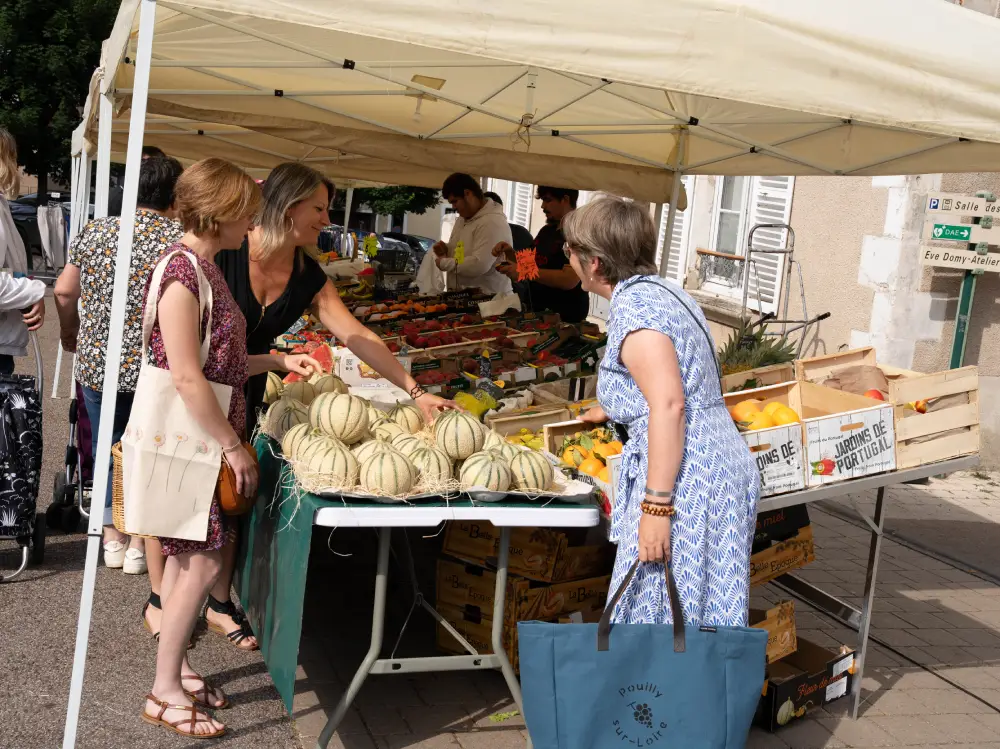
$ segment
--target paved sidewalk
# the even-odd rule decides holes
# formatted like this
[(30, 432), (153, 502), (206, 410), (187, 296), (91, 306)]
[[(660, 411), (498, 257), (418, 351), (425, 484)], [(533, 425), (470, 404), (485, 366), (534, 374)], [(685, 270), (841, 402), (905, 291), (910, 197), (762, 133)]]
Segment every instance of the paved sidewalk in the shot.
[[(865, 699), (860, 720), (849, 719), (849, 697), (812, 712), (773, 735), (754, 728), (749, 749), (946, 746), (967, 749), (1000, 749), (1000, 587), (889, 540), (883, 544), (870, 651), (863, 684)], [(494, 723), (489, 716), (514, 710), (501, 678), (493, 673), (371, 677), (363, 689), (355, 709), (331, 744), (336, 749), (408, 748), (501, 749), (524, 746), (523, 722), (519, 717)], [(304, 746), (311, 747), (333, 705), (367, 647), (368, 613), (356, 603), (370, 596), (372, 570), (355, 556), (347, 560), (329, 556), (313, 560), (312, 579), (341, 579), (348, 568), (362, 577), (351, 613), (339, 609), (340, 601), (319, 600), (334, 593), (310, 587), (311, 607), (326, 608), (327, 616), (314, 608), (304, 638), (299, 685), (293, 715)], [(817, 562), (800, 572), (803, 577), (858, 607), (863, 592), (869, 535), (857, 526), (818, 509), (812, 512), (817, 548)], [(990, 512), (1000, 520), (1000, 489), (993, 486), (994, 479), (958, 478), (894, 490), (892, 497), (902, 503), (932, 503), (946, 511), (953, 501), (957, 512), (973, 506), (990, 523)], [(856, 644), (856, 634), (797, 601), (796, 617), (800, 634), (821, 645)], [(755, 604), (776, 603), (782, 593), (771, 585), (754, 591)], [(432, 630), (420, 620), (407, 643), (429, 642)], [(418, 546), (416, 553), (427, 558), (431, 551)], [(872, 500), (863, 496), (854, 498), (861, 506)], [(977, 491), (981, 483), (993, 489), (989, 492)], [(1000, 540), (1000, 527), (993, 525), (996, 540)]]

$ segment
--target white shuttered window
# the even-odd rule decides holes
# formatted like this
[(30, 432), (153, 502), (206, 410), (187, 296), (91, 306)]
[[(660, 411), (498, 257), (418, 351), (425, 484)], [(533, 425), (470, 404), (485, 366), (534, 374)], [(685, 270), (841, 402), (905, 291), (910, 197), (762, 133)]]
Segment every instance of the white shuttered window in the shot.
[[(785, 176), (753, 178), (753, 193), (748, 231), (755, 225), (766, 224), (785, 224), (789, 222), (795, 177)], [(781, 285), (785, 269), (785, 254), (761, 254), (754, 252), (750, 274), (748, 302), (752, 308), (764, 313), (776, 311), (781, 291)], [(759, 229), (754, 233), (753, 246), (755, 250), (786, 249), (787, 231), (780, 229)], [(760, 301), (758, 310), (758, 296)]]
[[(693, 206), (689, 204), (688, 210), (676, 212), (669, 250), (666, 272), (666, 277), (682, 283), (687, 271), (689, 252), (690, 220), (693, 210)], [(669, 204), (663, 204), (660, 224), (658, 228), (658, 238), (656, 264), (659, 267), (664, 249), (666, 236), (666, 231), (669, 214)], [(682, 177), (682, 182), (685, 190), (690, 197), (694, 195), (694, 176)]]
[(531, 219), (534, 195), (534, 185), (516, 182), (511, 184), (509, 205), (507, 213), (510, 222), (530, 229)]

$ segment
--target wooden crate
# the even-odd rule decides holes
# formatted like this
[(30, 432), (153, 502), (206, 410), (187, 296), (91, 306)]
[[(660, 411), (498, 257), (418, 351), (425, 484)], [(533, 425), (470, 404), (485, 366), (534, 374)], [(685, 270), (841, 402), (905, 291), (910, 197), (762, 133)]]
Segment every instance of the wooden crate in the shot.
[(770, 581), (792, 570), (802, 567), (815, 561), (815, 552), (812, 528), (808, 525), (800, 530), (795, 536), (787, 540), (773, 545), (752, 555), (750, 559), (750, 585), (759, 585)]
[[(760, 490), (762, 498), (804, 489), (806, 483), (806, 466), (803, 424), (792, 424), (742, 433), (743, 437), (755, 459), (760, 476)], [(731, 407), (744, 400), (759, 399), (764, 401), (763, 405), (772, 402), (780, 402), (792, 408), (801, 416), (801, 406), (794, 400), (794, 387), (779, 385), (761, 389), (731, 393), (724, 396), (726, 406)]]
[(786, 364), (778, 364), (740, 372), (723, 376), (721, 383), (723, 394), (740, 391), (734, 389), (741, 387), (747, 380), (756, 379), (759, 383), (758, 387), (763, 387), (795, 381), (795, 366), (791, 363)]
[[(858, 365), (879, 366), (889, 383), (888, 402), (894, 406), (894, 412), (897, 468), (903, 469), (977, 453), (980, 449), (979, 406), (979, 369), (973, 366), (927, 374), (876, 363), (875, 349), (867, 347), (831, 355), (796, 361), (796, 379), (814, 382), (826, 380), (835, 371), (847, 366)], [(928, 401), (928, 413), (919, 414), (908, 405), (920, 401)]]
[(797, 648), (797, 636), (794, 615), (794, 601), (783, 601), (770, 610), (750, 609), (749, 620), (750, 627), (762, 629), (768, 632), (768, 642), (766, 652), (767, 663), (773, 663), (795, 652)]
[(540, 406), (513, 412), (492, 414), (486, 416), (485, 421), (486, 426), (505, 436), (519, 433), (523, 428), (535, 432), (542, 429), (548, 424), (568, 420), (571, 416), (570, 411), (565, 407), (554, 407), (550, 405)]

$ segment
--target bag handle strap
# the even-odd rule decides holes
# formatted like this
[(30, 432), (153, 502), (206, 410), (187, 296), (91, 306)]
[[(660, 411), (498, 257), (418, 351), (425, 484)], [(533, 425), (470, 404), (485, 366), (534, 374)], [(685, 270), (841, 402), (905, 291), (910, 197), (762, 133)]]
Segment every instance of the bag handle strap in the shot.
[(175, 250), (164, 256), (159, 262), (154, 270), (148, 292), (143, 320), (142, 366), (146, 363), (148, 350), (154, 325), (157, 317), (159, 296), (164, 274), (169, 263), (177, 256), (182, 256), (192, 263), (198, 279), (199, 297), (199, 335), (201, 319), (207, 310), (208, 316), (206, 331), (201, 344), (200, 359), (202, 367), (207, 363), (211, 342), (213, 303), (213, 296), (211, 286), (199, 265), (197, 258), (182, 250)]
[[(636, 574), (640, 563), (637, 559), (631, 567), (623, 581), (607, 605), (598, 624), (598, 638), (597, 649), (602, 652), (610, 649), (611, 618), (622, 596)], [(674, 652), (681, 653), (686, 651), (686, 637), (681, 603), (670, 564), (664, 565), (673, 622)]]

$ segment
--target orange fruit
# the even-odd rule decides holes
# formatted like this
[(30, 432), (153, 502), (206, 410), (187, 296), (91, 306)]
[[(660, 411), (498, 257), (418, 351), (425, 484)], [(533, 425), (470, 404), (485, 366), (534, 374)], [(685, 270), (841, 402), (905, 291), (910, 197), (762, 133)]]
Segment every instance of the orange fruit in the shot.
[(598, 479), (605, 483), (610, 483), (610, 478), (609, 469), (605, 466), (597, 475)]
[(789, 407), (783, 405), (783, 407), (775, 410), (771, 415), (772, 420), (776, 426), (783, 426), (791, 424), (800, 423), (800, 419), (797, 413)]
[(752, 415), (748, 422), (747, 429), (750, 431), (755, 431), (774, 427), (776, 424), (772, 418), (763, 412), (759, 412), (756, 414)]
[(775, 412), (786, 406), (779, 401), (773, 401), (764, 406), (762, 412), (767, 415), (773, 417)]
[(581, 472), (587, 475), (596, 477), (605, 466), (598, 458), (590, 457), (579, 464), (578, 469)]
[(611, 443), (597, 443), (593, 446), (592, 454), (605, 460), (610, 457), (619, 453), (620, 449), (616, 451), (616, 450)]
[(730, 413), (734, 420), (740, 422), (750, 422), (754, 414), (761, 413), (760, 405), (760, 401), (756, 400), (747, 400), (738, 403), (730, 409)]
[(579, 445), (571, 445), (565, 449), (562, 455), (563, 462), (570, 466), (578, 467), (591, 456), (588, 451)]

